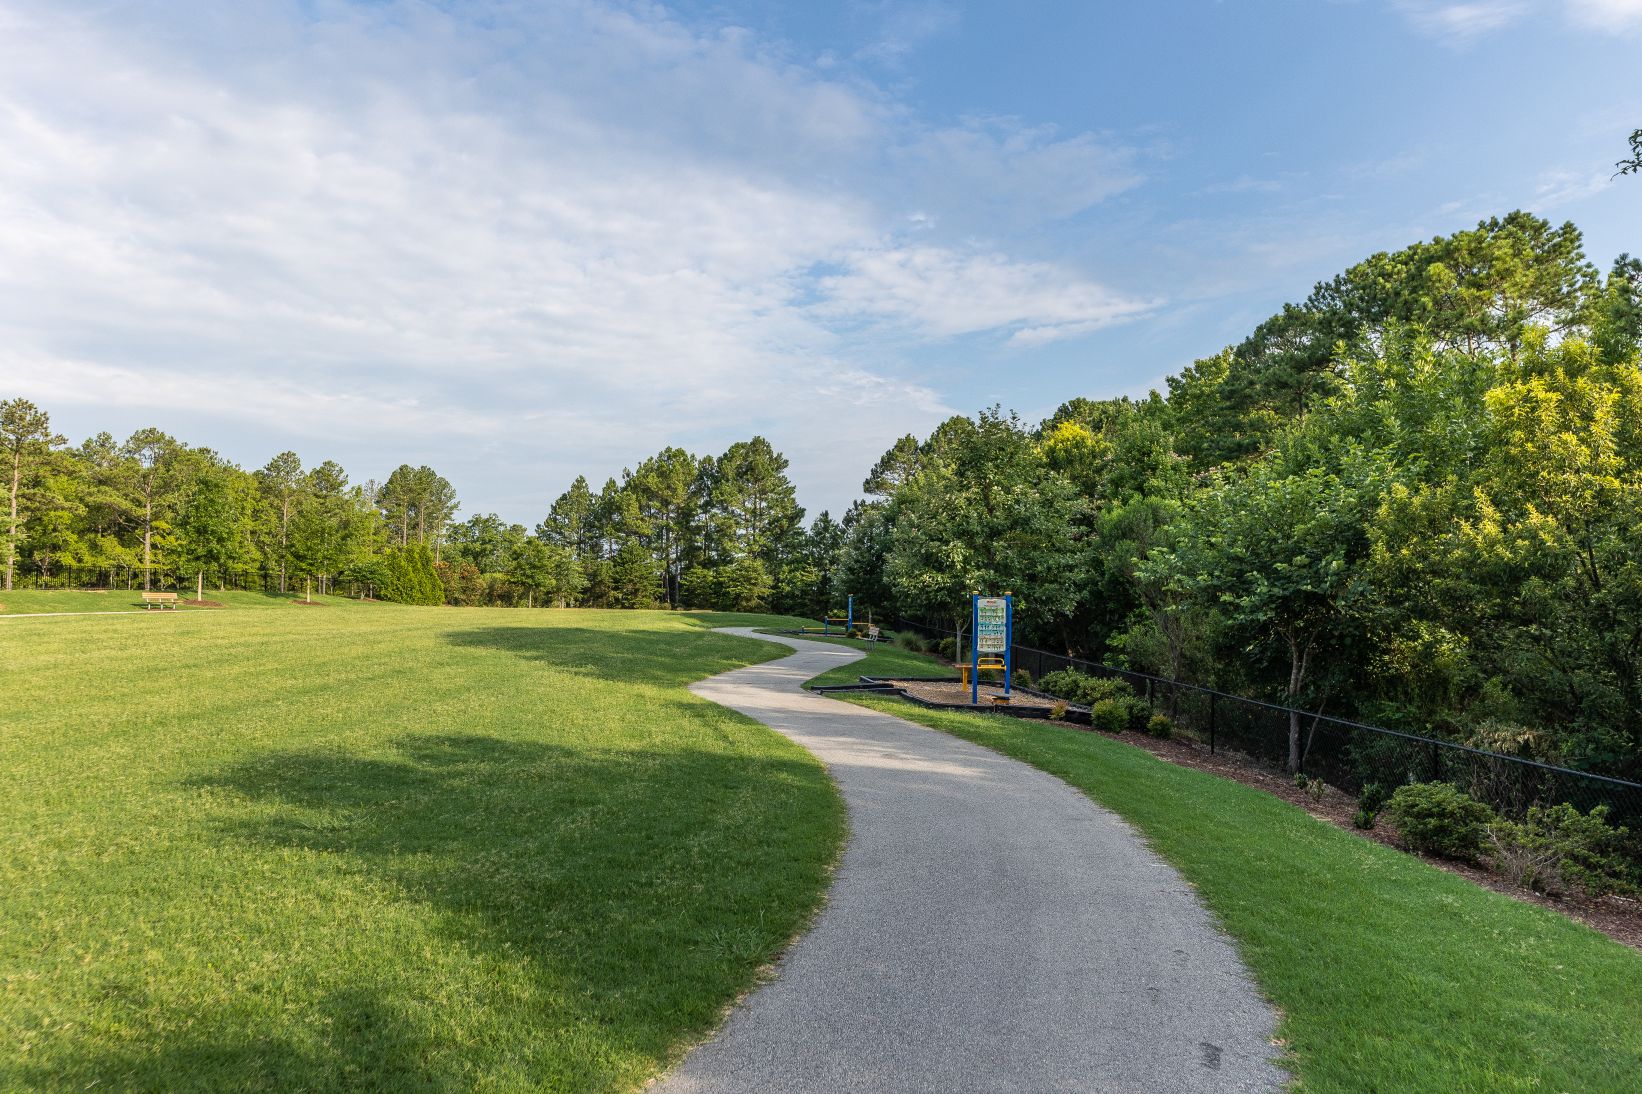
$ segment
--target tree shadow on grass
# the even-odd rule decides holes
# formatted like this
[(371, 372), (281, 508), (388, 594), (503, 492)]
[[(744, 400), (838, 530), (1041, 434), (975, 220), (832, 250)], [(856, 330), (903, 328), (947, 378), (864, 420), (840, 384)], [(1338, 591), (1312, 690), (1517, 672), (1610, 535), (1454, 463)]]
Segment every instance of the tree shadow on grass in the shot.
[[(238, 1089), (425, 1089), (522, 1081), (560, 1090), (635, 1084), (679, 1043), (710, 1029), (720, 1011), (780, 949), (819, 898), (842, 822), (830, 786), (815, 766), (703, 743), (602, 750), (488, 736), (411, 735), (368, 757), (331, 749), (268, 752), (195, 781), (194, 786), (230, 792), (219, 824), (225, 838), (273, 852), (258, 859), (270, 870), (290, 872), (290, 885), (317, 884), (337, 893), (337, 867), (413, 912), (414, 930), (396, 913), (406, 953), (344, 908), (336, 923), (290, 923), (289, 960), (276, 971), (250, 970), (229, 1001), (180, 1014), (140, 1002), (124, 1018), (143, 1046), (77, 1053), (46, 1084), (133, 1089), (201, 1088)], [(299, 999), (261, 1018), (257, 999)], [(461, 1015), (462, 1036), (450, 1036), (438, 1015)], [(207, 923), (228, 933), (236, 927), (232, 912)], [(220, 960), (233, 966), (237, 951), (224, 948)], [(428, 935), (444, 941), (428, 953)]]
[(750, 640), (692, 629), (665, 628), (616, 630), (570, 626), (492, 626), (446, 632), (444, 640), (455, 647), (498, 650), (563, 671), (617, 681), (677, 686), (771, 656), (781, 656), (788, 650), (755, 653)]
[[(191, 1015), (187, 1029), (143, 1038), (140, 1044), (67, 1060), (0, 1068), (0, 1081), (8, 1089), (89, 1089), (216, 1092), (229, 1090), (279, 1092), (314, 1089), (409, 1091), (433, 1094), (470, 1088), (450, 1061), (440, 1059), (435, 1040), (368, 990), (355, 988), (328, 993), (307, 1003), (303, 1033), (268, 1032), (251, 1006), (237, 1012)], [(141, 1015), (145, 1001), (132, 998), (133, 1012)]]

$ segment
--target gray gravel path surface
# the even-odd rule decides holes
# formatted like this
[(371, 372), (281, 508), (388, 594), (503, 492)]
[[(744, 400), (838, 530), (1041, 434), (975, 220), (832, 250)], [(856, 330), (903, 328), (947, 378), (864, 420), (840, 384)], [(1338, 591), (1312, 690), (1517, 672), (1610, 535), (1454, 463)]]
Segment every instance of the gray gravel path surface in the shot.
[[(884, 714), (801, 691), (803, 681), (861, 656), (848, 648), (782, 637), (797, 654), (696, 683), (693, 692), (766, 723), (810, 750), (828, 766), (848, 805), (851, 833), (824, 911), (781, 962), (777, 977), (748, 996), (714, 1039), (697, 1047), (656, 1089), (667, 1094), (878, 1091), (1260, 1091), (1280, 1088), (1287, 1076), (1271, 1063), (1275, 1015), (1256, 993), (1236, 954), (1179, 875), (1149, 850), (1123, 821), (1050, 775), (961, 740)], [(769, 638), (740, 627), (728, 633)]]

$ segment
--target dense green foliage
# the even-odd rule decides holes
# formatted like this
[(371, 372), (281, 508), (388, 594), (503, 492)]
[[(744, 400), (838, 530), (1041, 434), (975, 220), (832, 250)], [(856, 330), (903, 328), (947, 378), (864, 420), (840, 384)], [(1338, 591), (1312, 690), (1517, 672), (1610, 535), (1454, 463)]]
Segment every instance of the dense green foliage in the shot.
[(781, 654), (775, 646), (704, 632), (705, 620), (676, 614), (423, 609), (329, 601), (311, 610), (269, 596), (273, 610), (0, 622), (0, 658), (11, 671), (0, 729), (0, 925), (0, 1090), (232, 1091), (635, 1090), (711, 1028), (817, 906), (843, 833), (843, 806), (819, 762), (774, 732), (689, 694), (687, 681)]
[[(853, 700), (994, 748), (1059, 776), (1135, 826), (1189, 881), (1230, 933), (1264, 993), (1282, 1014), (1278, 1036), (1301, 1089), (1317, 1092), (1583, 1091), (1630, 1094), (1642, 1063), (1642, 957), (1557, 913), (1486, 890), (1407, 855), (1318, 821), (1299, 809), (1255, 788), (1169, 763), (1106, 735), (992, 715), (923, 709), (894, 699), (862, 697)], [(852, 671), (882, 672), (871, 658)]]
[[(1642, 776), (1642, 488), (1642, 261), (1623, 255), (1604, 277), (1584, 258), (1578, 229), (1516, 212), (1459, 233), (1368, 258), (1262, 324), (1243, 343), (1195, 363), (1147, 399), (1072, 400), (1035, 428), (994, 410), (944, 423), (925, 440), (902, 438), (876, 465), (863, 487), (875, 497), (852, 513), (836, 573), (871, 606), (966, 626), (968, 591), (1015, 592), (1022, 636), (1085, 657), (1606, 774)], [(1302, 724), (1289, 720), (1289, 764), (1299, 765)]]
[(1486, 844), (1489, 825), (1497, 819), (1488, 806), (1469, 797), (1451, 783), (1433, 782), (1406, 785), (1398, 788), (1391, 797), (1386, 808), (1395, 821), (1401, 841), (1412, 850), (1434, 854), (1461, 861), (1474, 861), (1480, 857)]
[(536, 532), (544, 541), (570, 551), (587, 580), (578, 602), (626, 607), (668, 606), (745, 612), (768, 609), (817, 618), (832, 605), (833, 567), (843, 532), (825, 511), (806, 530), (794, 486), (787, 475), (788, 461), (761, 436), (732, 445), (721, 457), (697, 457), (679, 448), (667, 448), (594, 494), (583, 477), (557, 499)]
[(671, 447), (593, 493), (579, 477), (533, 532), (484, 513), (457, 524), (454, 487), (430, 467), (399, 466), (384, 482), (350, 486), (345, 470), (330, 460), (306, 471), (296, 453), (282, 452), (257, 472), (246, 472), (206, 448), (192, 448), (156, 429), (142, 429), (122, 443), (103, 433), (74, 448), (50, 429), (49, 415), (25, 400), (0, 401), (0, 468), (8, 490), (3, 522), (6, 590), (20, 579), (42, 586), (114, 586), (307, 588), (419, 604), (652, 608), (660, 606), (756, 611), (772, 607), (814, 618), (831, 606), (832, 578), (843, 530), (824, 512), (806, 530), (785, 459), (760, 437), (733, 445), (722, 456), (699, 458)]

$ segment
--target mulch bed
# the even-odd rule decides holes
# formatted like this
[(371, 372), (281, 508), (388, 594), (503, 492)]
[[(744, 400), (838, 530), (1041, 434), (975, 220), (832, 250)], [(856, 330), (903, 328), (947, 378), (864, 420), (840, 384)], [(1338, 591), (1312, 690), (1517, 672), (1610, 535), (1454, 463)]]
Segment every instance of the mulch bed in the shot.
[[(1375, 827), (1366, 831), (1355, 828), (1351, 821), (1358, 808), (1355, 796), (1326, 785), (1320, 798), (1314, 799), (1305, 788), (1296, 786), (1291, 776), (1280, 775), (1246, 756), (1220, 751), (1211, 754), (1203, 744), (1183, 738), (1159, 739), (1127, 732), (1120, 738), (1169, 762), (1215, 774), (1270, 793), (1301, 808), (1314, 817), (1356, 835), (1402, 850), (1393, 821), (1383, 815), (1376, 820)], [(1420, 854), (1425, 862), (1507, 896), (1557, 911), (1588, 926), (1625, 945), (1642, 951), (1642, 901), (1612, 894), (1594, 899), (1556, 898), (1524, 890), (1485, 868)]]
[(317, 602), (301, 600), (294, 600), (289, 603), (298, 606), (306, 606), (310, 607), (327, 606), (321, 602)]
[(220, 608), (226, 606), (221, 602), (208, 599), (185, 599), (179, 600), (179, 604), (184, 606), (206, 608)]
[[(943, 705), (968, 706), (971, 702), (971, 689), (956, 681), (944, 682), (903, 680), (889, 680), (912, 696), (927, 702)], [(1047, 711), (1053, 707), (1053, 701), (1014, 689), (1009, 706), (1019, 709), (1033, 709)], [(979, 686), (982, 708), (993, 707), (990, 696), (1003, 696), (1004, 690), (1001, 685), (983, 683)]]

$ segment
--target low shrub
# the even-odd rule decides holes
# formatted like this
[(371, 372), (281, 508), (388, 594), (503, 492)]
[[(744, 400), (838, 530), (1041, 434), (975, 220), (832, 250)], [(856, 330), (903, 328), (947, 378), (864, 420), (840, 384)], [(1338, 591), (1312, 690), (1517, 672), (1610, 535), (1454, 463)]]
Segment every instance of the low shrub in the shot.
[(1554, 896), (1574, 889), (1591, 897), (1627, 887), (1627, 865), (1620, 851), (1628, 830), (1607, 824), (1608, 807), (1599, 805), (1585, 815), (1567, 802), (1547, 807), (1533, 806), (1522, 823), (1501, 819), (1488, 826), (1490, 864), (1518, 886)]
[(1489, 827), (1499, 823), (1499, 818), (1488, 806), (1469, 797), (1450, 782), (1413, 783), (1401, 787), (1390, 797), (1387, 809), (1396, 821), (1402, 842), (1412, 850), (1464, 861), (1477, 861), (1487, 844)]
[(955, 661), (957, 656), (957, 647), (955, 638), (941, 638), (936, 644), (935, 649), (939, 656), (948, 661)]
[(1173, 731), (1173, 722), (1167, 715), (1159, 713), (1151, 716), (1147, 723), (1147, 733), (1154, 738), (1165, 739), (1172, 737)]
[(903, 632), (896, 636), (896, 644), (910, 652), (917, 653), (922, 653), (926, 651), (926, 645), (920, 636), (907, 632)]
[(1354, 827), (1365, 830), (1373, 828), (1378, 814), (1384, 807), (1389, 795), (1382, 784), (1373, 782), (1364, 784), (1359, 793), (1358, 808), (1353, 817)]
[(1321, 802), (1326, 792), (1326, 785), (1322, 779), (1313, 777), (1307, 780), (1305, 787), (1308, 796), (1314, 802)]
[(1011, 676), (1012, 687), (1030, 689), (1034, 686), (1032, 674), (1029, 670), (1023, 668), (1014, 670)]
[(1060, 721), (1064, 720), (1066, 716), (1068, 705), (1065, 700), (1056, 700), (1051, 706), (1049, 716), (1051, 720)]
[(1122, 732), (1129, 724), (1129, 714), (1126, 704), (1120, 699), (1099, 699), (1090, 705), (1090, 713), (1091, 725), (1097, 729), (1114, 733)]
[(1376, 814), (1383, 809), (1390, 796), (1390, 792), (1382, 784), (1375, 782), (1365, 783), (1360, 790), (1358, 804), (1360, 808)]

